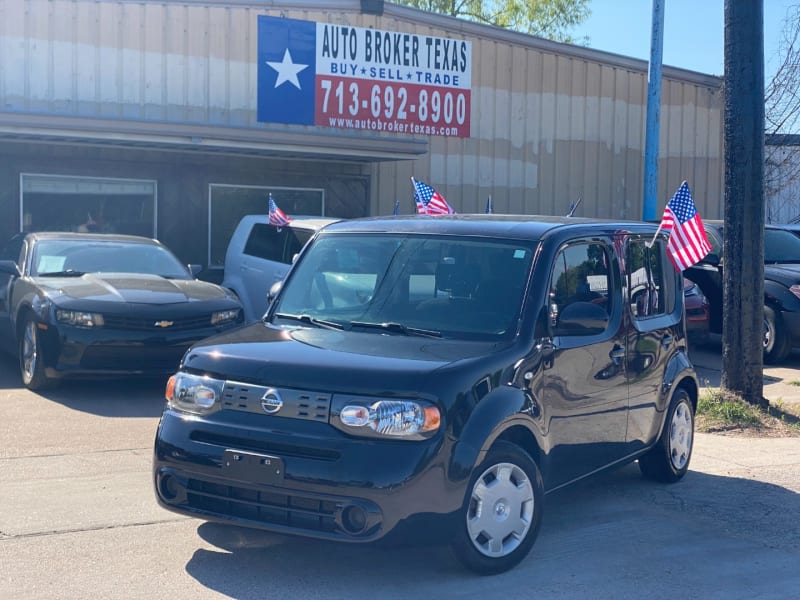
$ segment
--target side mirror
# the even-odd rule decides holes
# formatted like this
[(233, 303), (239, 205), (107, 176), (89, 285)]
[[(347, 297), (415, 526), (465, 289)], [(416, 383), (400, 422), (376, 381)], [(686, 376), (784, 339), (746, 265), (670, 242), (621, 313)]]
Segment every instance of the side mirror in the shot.
[(721, 263), (721, 258), (717, 253), (710, 252), (701, 260), (704, 262), (714, 266), (719, 266)]
[(203, 269), (203, 265), (199, 264), (189, 264), (187, 266), (192, 277), (196, 277)]
[(21, 275), (19, 268), (16, 262), (11, 260), (0, 260), (0, 273), (3, 273), (17, 277)]
[(269, 306), (281, 290), (283, 281), (279, 280), (271, 286), (267, 295), (267, 302)]

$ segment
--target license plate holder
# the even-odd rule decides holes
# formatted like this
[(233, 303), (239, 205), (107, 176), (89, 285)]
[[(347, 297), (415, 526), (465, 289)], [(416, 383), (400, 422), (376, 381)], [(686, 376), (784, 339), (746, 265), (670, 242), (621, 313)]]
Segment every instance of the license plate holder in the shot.
[(281, 458), (269, 455), (241, 451), (233, 449), (226, 449), (223, 456), (222, 469), (227, 477), (247, 482), (266, 484), (273, 484), (283, 481), (284, 473), (284, 463)]

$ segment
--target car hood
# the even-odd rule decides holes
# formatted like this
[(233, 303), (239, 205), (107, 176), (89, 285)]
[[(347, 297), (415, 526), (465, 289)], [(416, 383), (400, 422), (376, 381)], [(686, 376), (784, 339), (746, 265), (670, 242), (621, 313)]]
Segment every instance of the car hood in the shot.
[(224, 289), (211, 283), (195, 280), (185, 280), (169, 279), (155, 275), (116, 273), (94, 274), (67, 278), (35, 277), (35, 284), (54, 300), (77, 300), (122, 303), (155, 304), (167, 304), (218, 299), (228, 295)]
[(509, 346), (486, 342), (473, 342), (401, 335), (308, 328), (280, 328), (267, 324), (258, 323), (201, 341), (185, 354), (183, 368), (226, 379), (263, 385), (380, 394), (392, 389), (394, 394), (423, 394), (437, 386), (427, 383), (434, 374), (438, 377), (463, 369), (473, 370), (474, 365)]
[(782, 283), (788, 287), (795, 284), (800, 283), (800, 264), (794, 263), (783, 263), (779, 264), (765, 264), (764, 271), (765, 277)]

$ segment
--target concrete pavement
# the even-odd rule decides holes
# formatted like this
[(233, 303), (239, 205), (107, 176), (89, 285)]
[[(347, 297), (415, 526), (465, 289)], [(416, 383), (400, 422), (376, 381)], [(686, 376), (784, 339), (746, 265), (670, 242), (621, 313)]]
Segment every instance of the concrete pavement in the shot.
[[(778, 365), (764, 365), (764, 397), (768, 399), (773, 406), (778, 406), (782, 403), (795, 405), (800, 409), (800, 350), (794, 350), (787, 360)], [(721, 341), (720, 336), (712, 336), (708, 344), (690, 348), (690, 357), (696, 369), (702, 387), (712, 389), (718, 388), (720, 384), (722, 363), (721, 352)]]

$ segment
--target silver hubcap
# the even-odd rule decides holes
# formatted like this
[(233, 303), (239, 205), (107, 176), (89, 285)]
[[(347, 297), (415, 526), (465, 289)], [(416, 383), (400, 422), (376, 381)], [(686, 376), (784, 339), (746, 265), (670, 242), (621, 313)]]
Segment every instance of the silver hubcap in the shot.
[(689, 459), (692, 447), (693, 439), (693, 416), (691, 408), (686, 401), (681, 401), (674, 412), (670, 426), (669, 445), (670, 459), (673, 466), (676, 470), (684, 469)]
[(763, 344), (764, 348), (768, 348), (774, 335), (773, 330), (771, 326), (770, 321), (764, 318), (763, 331)]
[(23, 344), (21, 356), (23, 377), (26, 383), (30, 382), (33, 378), (36, 366), (38, 354), (36, 344), (36, 327), (35, 322), (31, 321), (26, 324), (23, 339)]
[(532, 485), (525, 472), (513, 463), (500, 463), (489, 468), (478, 478), (473, 488), (467, 514), (467, 529), (471, 540), (476, 549), (486, 556), (494, 558), (506, 556), (515, 550), (524, 539), (530, 528), (534, 509), (534, 494)]

